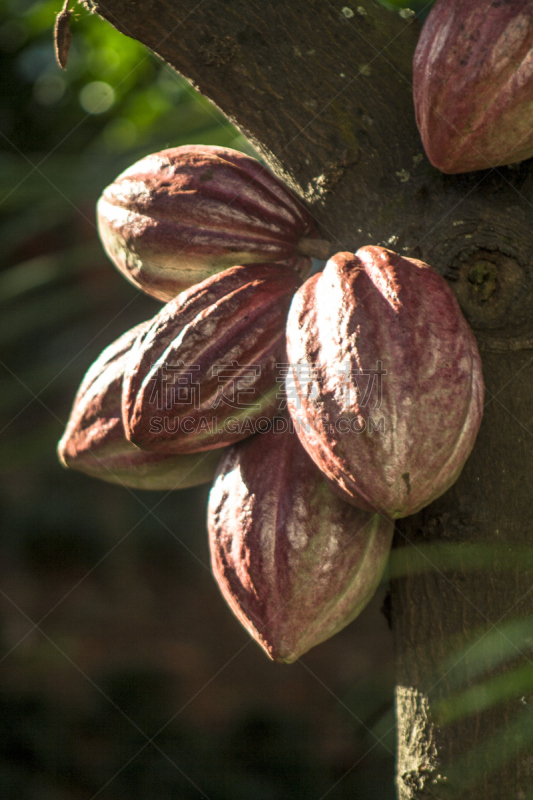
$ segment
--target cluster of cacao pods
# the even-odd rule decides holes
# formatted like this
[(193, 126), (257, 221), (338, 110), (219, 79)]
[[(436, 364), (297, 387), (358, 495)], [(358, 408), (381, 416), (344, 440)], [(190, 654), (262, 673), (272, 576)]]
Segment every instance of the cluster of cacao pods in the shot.
[(515, 163), (533, 157), (533, 0), (437, 0), (424, 24), (414, 56), (413, 73), (416, 118), (426, 153), (431, 163), (445, 173), (462, 173)]
[(323, 271), (304, 281), (310, 267), (309, 242), (316, 236), (312, 218), (286, 188), (254, 159), (231, 150), (196, 146), (172, 149), (146, 158), (122, 174), (104, 193), (98, 205), (98, 224), (104, 246), (118, 268), (142, 290), (168, 302), (154, 318), (135, 327), (106, 349), (89, 370), (79, 390), (58, 454), (65, 465), (134, 488), (173, 489), (213, 480), (207, 515), (213, 572), (232, 611), (273, 660), (289, 663), (348, 624), (370, 600), (381, 578), (391, 546), (394, 519), (414, 513), (443, 493), (457, 478), (473, 446), (482, 415), (483, 384), (476, 342), (447, 283), (427, 265), (374, 246), (332, 256)]

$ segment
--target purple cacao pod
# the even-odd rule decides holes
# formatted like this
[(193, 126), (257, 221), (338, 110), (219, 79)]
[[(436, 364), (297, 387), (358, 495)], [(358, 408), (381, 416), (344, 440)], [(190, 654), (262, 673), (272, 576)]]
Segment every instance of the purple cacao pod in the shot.
[(413, 514), (445, 492), (455, 482), (473, 446), (482, 416), (484, 389), (480, 358), (473, 334), (445, 280), (427, 265), (376, 246), (367, 246), (354, 255), (341, 252), (328, 261), (323, 272), (309, 279), (294, 297), (287, 324), (287, 356), (292, 368), (286, 383), (288, 407), (305, 448), (333, 486), (346, 499), (364, 509), (381, 511), (393, 519)]
[(192, 287), (167, 304), (138, 338), (130, 353), (125, 371), (123, 394), (123, 417), (127, 438), (141, 448), (163, 453), (191, 453), (225, 446), (251, 435), (258, 420), (272, 417), (279, 406), (282, 387), (277, 385), (278, 363), (285, 361), (285, 323), (290, 302), (300, 283), (295, 273), (273, 263), (232, 267)]
[(59, 457), (64, 466), (81, 471), (106, 481), (137, 489), (164, 490), (185, 488), (211, 481), (215, 473), (221, 452), (178, 456), (170, 456), (144, 452), (126, 440), (121, 415), (122, 385), (125, 359), (135, 339), (147, 326), (146, 322), (127, 332), (107, 348), (103, 352), (87, 373), (78, 391), (66, 430), (58, 446)]
[(238, 619), (272, 660), (290, 664), (317, 644), (331, 637), (355, 618), (367, 604), (377, 588), (389, 554), (394, 524), (383, 515), (367, 513), (346, 503), (334, 494), (289, 427), (289, 420), (276, 418), (276, 422), (283, 423), (283, 432), (269, 431), (231, 448), (222, 459), (209, 497), (208, 528), (213, 572), (223, 596)]
[(506, 0), (502, 2), (487, 2), (480, 0), (437, 0), (424, 24), (415, 53), (413, 66), (414, 96), (417, 123), (427, 155), (432, 164), (445, 173), (461, 173), (519, 162), (533, 155), (533, 0)]
[(166, 150), (146, 157), (122, 173), (104, 192), (97, 205), (98, 228), (104, 248), (118, 269), (137, 287), (163, 301), (168, 301), (187, 288), (230, 266), (253, 263), (282, 262), (306, 278), (310, 270), (312, 260), (297, 254), (295, 249), (300, 239), (314, 231), (313, 219), (300, 202), (273, 174), (251, 157), (224, 147), (190, 145)]

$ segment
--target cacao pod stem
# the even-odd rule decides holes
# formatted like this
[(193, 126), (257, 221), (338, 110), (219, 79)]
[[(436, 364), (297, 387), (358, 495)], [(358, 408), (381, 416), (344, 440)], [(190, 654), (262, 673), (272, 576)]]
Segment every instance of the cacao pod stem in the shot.
[(326, 261), (334, 254), (334, 248), (331, 242), (325, 240), (315, 239), (308, 237), (302, 237), (298, 242), (295, 248), (296, 252), (300, 255)]

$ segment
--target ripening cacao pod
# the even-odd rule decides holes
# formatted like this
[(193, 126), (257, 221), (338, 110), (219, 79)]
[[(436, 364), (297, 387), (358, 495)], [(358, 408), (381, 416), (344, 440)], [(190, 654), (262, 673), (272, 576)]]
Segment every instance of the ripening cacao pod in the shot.
[(146, 157), (122, 173), (104, 192), (97, 205), (98, 229), (105, 250), (118, 269), (137, 287), (163, 301), (172, 299), (185, 289), (230, 266), (250, 263), (283, 262), (305, 277), (310, 272), (311, 260), (295, 252), (300, 239), (309, 236), (314, 228), (313, 219), (292, 193), (269, 171), (254, 158), (224, 147), (190, 145), (166, 150)]
[(219, 588), (237, 618), (272, 659), (279, 662), (292, 663), (311, 648), (332, 636), (354, 619), (368, 603), (377, 588), (389, 554), (394, 524), (383, 515), (364, 512), (338, 498), (303, 449), (287, 420), (276, 418), (275, 422), (285, 424), (230, 448), (222, 459), (209, 497), (208, 526), (212, 566)]
[(274, 263), (232, 267), (192, 287), (164, 306), (138, 338), (128, 357), (123, 386), (123, 418), (127, 438), (139, 447), (161, 453), (191, 453), (225, 446), (251, 435), (258, 420), (273, 416), (280, 403), (282, 387), (277, 384), (278, 364), (285, 359), (285, 323), (290, 302), (300, 283), (296, 273)]
[(340, 253), (329, 260), (323, 272), (310, 278), (293, 298), (287, 325), (287, 356), (292, 368), (286, 383), (288, 407), (304, 447), (341, 496), (363, 509), (381, 511), (393, 519), (413, 514), (445, 492), (455, 481), (473, 447), (482, 416), (484, 389), (480, 358), (473, 334), (445, 280), (427, 265), (373, 245), (361, 248), (356, 254)]
[(66, 430), (58, 446), (59, 457), (64, 466), (83, 472), (106, 481), (137, 489), (164, 490), (185, 488), (211, 481), (221, 456), (220, 452), (178, 456), (169, 456), (144, 452), (126, 440), (121, 415), (122, 384), (125, 359), (135, 339), (147, 327), (146, 322), (127, 332), (107, 348), (103, 352), (87, 373), (78, 391)]
[(424, 24), (415, 53), (413, 67), (414, 97), (417, 122), (426, 153), (431, 163), (445, 173), (463, 173), (517, 162), (533, 157), (533, 0), (492, 0), (437, 0)]

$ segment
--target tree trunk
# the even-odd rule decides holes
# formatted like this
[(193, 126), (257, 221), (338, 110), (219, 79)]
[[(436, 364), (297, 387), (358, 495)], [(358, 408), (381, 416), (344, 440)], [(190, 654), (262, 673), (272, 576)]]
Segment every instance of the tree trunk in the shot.
[(531, 163), (459, 176), (445, 176), (431, 166), (424, 155), (414, 118), (411, 87), (411, 62), (419, 25), (368, 0), (345, 6), (346, 0), (262, 0), (261, 4), (246, 0), (85, 0), (85, 4), (126, 34), (140, 40), (192, 82), (239, 126), (274, 169), (306, 202), (325, 237), (340, 251), (375, 243), (427, 262), (451, 281), (481, 348), (487, 391), (485, 415), (476, 446), (457, 484), (438, 501), (397, 526), (396, 547), (417, 555), (418, 567), (407, 574), (398, 570), (392, 584), (392, 619), (398, 655), (398, 789), (401, 800), (416, 798), (525, 799), (531, 785), (533, 768), (527, 744), (533, 739), (527, 706), (533, 694), (507, 697), (496, 703), (474, 703), (469, 713), (450, 721), (450, 699), (485, 678), (478, 665), (499, 668), (494, 652), (501, 652), (500, 673), (513, 666), (524, 664), (530, 643), (504, 625), (533, 612), (530, 576), (507, 558), (517, 545), (527, 546), (533, 502), (533, 447), (528, 447), (532, 430), (533, 348), (531, 259), (533, 182)]

